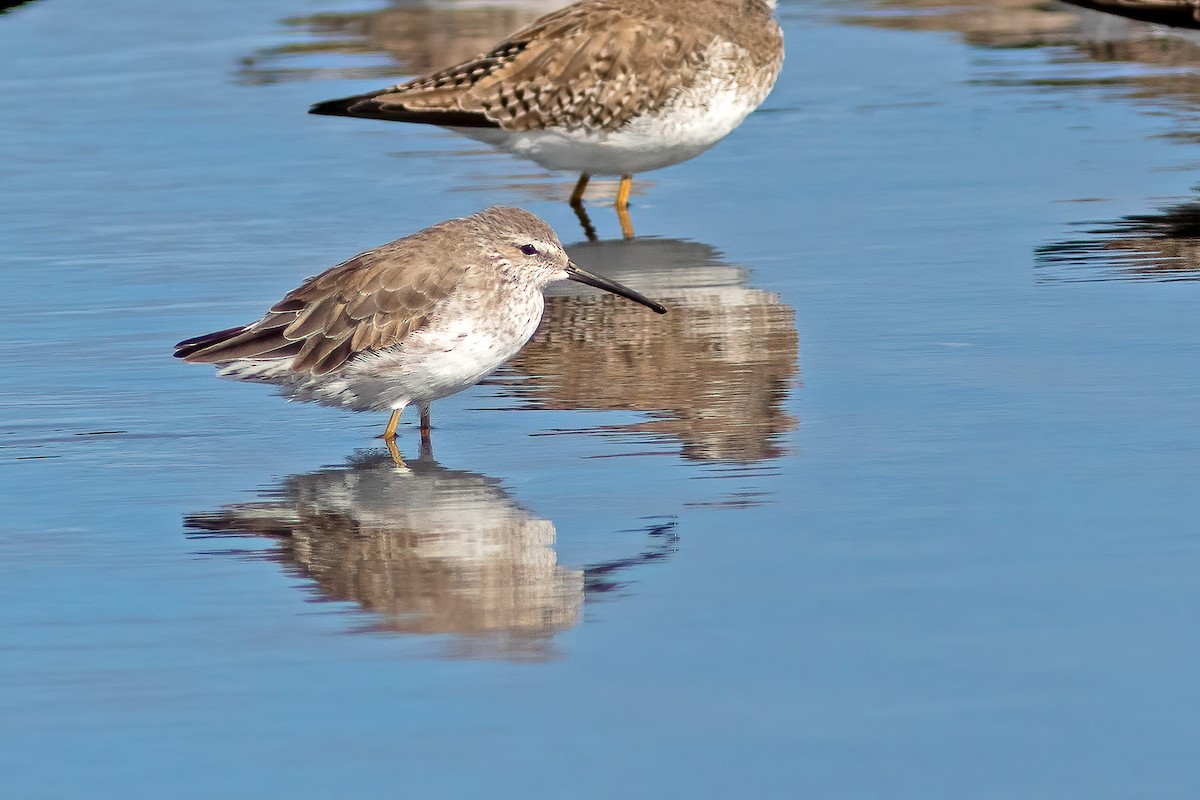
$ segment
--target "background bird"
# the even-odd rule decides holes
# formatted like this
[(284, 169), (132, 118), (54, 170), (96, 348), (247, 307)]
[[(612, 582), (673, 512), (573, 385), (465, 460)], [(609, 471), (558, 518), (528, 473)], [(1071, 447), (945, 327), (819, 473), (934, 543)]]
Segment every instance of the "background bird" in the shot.
[(704, 152), (735, 129), (769, 95), (783, 60), (783, 35), (773, 15), (774, 0), (692, 0), (683, 3), (658, 0), (583, 0), (537, 20), (474, 59), (386, 89), (315, 104), (310, 113), (441, 125), (532, 160), (547, 168), (581, 173), (570, 202), (579, 208), (590, 174), (621, 175), (616, 204), (625, 235), (633, 235), (627, 209), (633, 174), (676, 164)]
[(552, 281), (571, 280), (613, 292), (664, 314), (667, 309), (628, 288), (572, 264), (553, 230), (535, 215), (517, 208), (494, 207), (465, 218), (449, 220), (359, 255), (303, 283), (253, 323), (186, 340), (176, 345), (175, 356), (187, 361), (217, 364), (222, 377), (275, 384), (291, 398), (362, 411), (392, 411), (383, 438), (393, 441), (401, 410), (414, 402), (420, 409), (422, 438), (430, 433), (429, 403), (472, 386), (517, 353), (537, 329), (544, 307), (542, 288)]

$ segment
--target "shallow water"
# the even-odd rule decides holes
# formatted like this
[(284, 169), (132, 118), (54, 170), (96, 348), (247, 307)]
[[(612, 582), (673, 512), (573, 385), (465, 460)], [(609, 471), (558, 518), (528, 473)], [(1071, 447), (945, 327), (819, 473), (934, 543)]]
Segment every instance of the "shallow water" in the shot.
[[(564, 202), (574, 176), (552, 174), (439, 130), (304, 115), (308, 103), (371, 88), (475, 50), (553, 4), (363, 6), (341, 0), (216, 1), (202, 5), (42, 0), (0, 14), (0, 213), (5, 291), (0, 297), (0, 630), (0, 757), (6, 797), (457, 796), (1191, 797), (1200, 774), (1195, 757), (1200, 435), (1200, 267), (1195, 232), (1200, 42), (1052, 3), (781, 3), (789, 58), (766, 106), (710, 154), (636, 182), (633, 241), (622, 241), (605, 181), (588, 196), (594, 243)], [(374, 438), (385, 419), (292, 403), (168, 357), (175, 340), (251, 319), (306, 275), (430, 223), (499, 202), (526, 206), (554, 224), (579, 262), (672, 303), (665, 319), (598, 294), (557, 293), (535, 343), (485, 385), (434, 405), (434, 453), (420, 454), (410, 419), (400, 438), (411, 472), (397, 473)]]

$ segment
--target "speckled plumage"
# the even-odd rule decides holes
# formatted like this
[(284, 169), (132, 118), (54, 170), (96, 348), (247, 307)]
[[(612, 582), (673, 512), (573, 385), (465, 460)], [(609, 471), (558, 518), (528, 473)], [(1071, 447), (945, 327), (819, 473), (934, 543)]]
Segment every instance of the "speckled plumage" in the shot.
[(288, 397), (358, 410), (400, 410), (414, 402), (426, 413), (430, 402), (472, 386), (518, 352), (536, 330), (543, 310), (542, 288), (551, 281), (571, 279), (617, 292), (660, 311), (666, 310), (620, 285), (587, 273), (571, 263), (553, 230), (533, 214), (518, 208), (494, 207), (468, 217), (447, 221), (361, 254), (318, 275), (290, 292), (256, 322), (179, 342), (175, 355), (188, 361), (217, 364), (221, 377), (277, 384)]
[(768, 0), (691, 0), (677, 3), (660, 0), (583, 0), (533, 22), (475, 59), (384, 90), (316, 104), (313, 113), (435, 124), (451, 127), (552, 168), (599, 174), (630, 174), (673, 164), (702, 152), (733, 130), (769, 94), (784, 58), (782, 35)]

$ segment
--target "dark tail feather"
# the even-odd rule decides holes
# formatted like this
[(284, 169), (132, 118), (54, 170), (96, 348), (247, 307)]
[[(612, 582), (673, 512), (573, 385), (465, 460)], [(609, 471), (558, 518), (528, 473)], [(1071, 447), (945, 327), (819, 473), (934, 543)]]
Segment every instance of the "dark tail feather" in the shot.
[(174, 357), (187, 360), (200, 351), (208, 347), (222, 342), (246, 330), (247, 326), (240, 326), (207, 334), (182, 341), (175, 345)]
[(351, 109), (361, 102), (369, 100), (376, 96), (376, 93), (364, 94), (330, 100), (317, 103), (310, 106), (309, 113), (319, 115), (344, 116), (358, 116)]
[(385, 102), (380, 99), (388, 97), (386, 92), (375, 92), (325, 101), (312, 105), (308, 112), (312, 114), (363, 118), (457, 127), (498, 128), (499, 124), (480, 113), (454, 109), (429, 109), (411, 110), (396, 102)]
[(231, 361), (241, 358), (279, 358), (292, 357), (299, 353), (304, 342), (285, 339), (283, 333), (284, 325), (257, 328), (246, 326), (219, 331), (184, 341), (176, 345), (175, 356), (191, 362), (212, 363)]

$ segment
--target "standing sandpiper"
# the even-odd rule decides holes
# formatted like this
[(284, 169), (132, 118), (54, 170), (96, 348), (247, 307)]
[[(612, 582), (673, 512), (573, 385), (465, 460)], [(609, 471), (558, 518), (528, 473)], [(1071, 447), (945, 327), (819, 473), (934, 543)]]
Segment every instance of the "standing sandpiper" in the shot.
[(517, 208), (494, 207), (468, 217), (450, 220), (361, 254), (318, 275), (286, 295), (256, 322), (177, 343), (174, 355), (191, 362), (216, 363), (219, 377), (277, 384), (288, 397), (361, 411), (392, 411), (383, 436), (392, 450), (401, 411), (410, 403), (419, 406), (422, 439), (429, 439), (431, 402), (469, 388), (514, 356), (536, 331), (544, 309), (543, 288), (552, 281), (571, 280), (609, 291), (665, 314), (665, 307), (622, 285), (586, 271), (571, 262), (553, 230), (535, 215)]
[(529, 24), (475, 59), (393, 87), (313, 105), (311, 113), (441, 125), (532, 160), (546, 168), (582, 173), (569, 201), (579, 211), (590, 174), (622, 176), (616, 203), (623, 233), (633, 236), (627, 209), (633, 174), (676, 164), (704, 152), (736, 128), (765, 99), (777, 78), (783, 58), (783, 35), (773, 15), (774, 0), (582, 0)]

